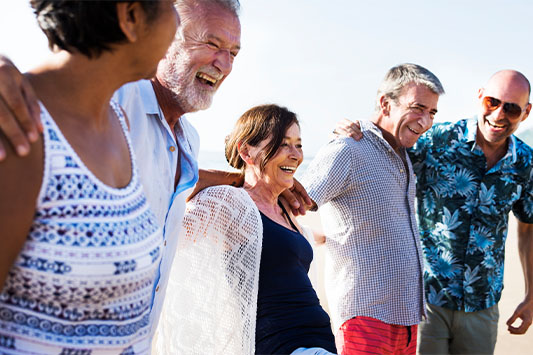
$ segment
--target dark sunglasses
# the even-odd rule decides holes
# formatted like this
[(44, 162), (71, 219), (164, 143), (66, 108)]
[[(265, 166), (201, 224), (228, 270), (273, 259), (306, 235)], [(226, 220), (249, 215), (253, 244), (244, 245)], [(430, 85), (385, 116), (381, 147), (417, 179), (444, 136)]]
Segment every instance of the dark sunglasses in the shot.
[(488, 96), (483, 97), (483, 105), (486, 110), (491, 112), (497, 110), (503, 103), (503, 110), (506, 115), (511, 119), (516, 119), (521, 115), (524, 110), (516, 103), (504, 102), (496, 98)]

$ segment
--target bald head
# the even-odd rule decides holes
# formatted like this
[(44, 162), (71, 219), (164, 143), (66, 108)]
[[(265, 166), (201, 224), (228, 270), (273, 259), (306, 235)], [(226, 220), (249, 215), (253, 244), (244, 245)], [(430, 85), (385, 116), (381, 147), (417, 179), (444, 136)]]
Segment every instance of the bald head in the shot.
[[(485, 86), (484, 90), (486, 95), (491, 96), (488, 92), (496, 92), (504, 94), (506, 97), (512, 94), (512, 96), (522, 98), (521, 102), (510, 101), (516, 103), (523, 107), (529, 102), (531, 87), (528, 79), (520, 72), (513, 70), (502, 70), (493, 74)], [(505, 97), (501, 97), (498, 94), (497, 97), (506, 101)]]
[(478, 134), (475, 139), (479, 144), (485, 147), (491, 146), (494, 151), (498, 150), (505, 151), (508, 137), (515, 132), (521, 122), (527, 118), (531, 109), (531, 104), (529, 104), (530, 90), (530, 84), (527, 78), (519, 72), (514, 70), (503, 70), (497, 72), (490, 78), (485, 87), (479, 90), (480, 108), (480, 113), (478, 117)]

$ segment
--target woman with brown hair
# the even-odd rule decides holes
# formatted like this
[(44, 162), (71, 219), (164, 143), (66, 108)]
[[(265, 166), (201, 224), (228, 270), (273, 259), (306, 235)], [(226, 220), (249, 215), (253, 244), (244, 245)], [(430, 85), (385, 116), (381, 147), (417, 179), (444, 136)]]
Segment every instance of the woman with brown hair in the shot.
[[(336, 352), (329, 316), (322, 308), (307, 274), (313, 257), (313, 250), (287, 205), (279, 199), (280, 194), (293, 185), (294, 175), (303, 158), (300, 130), (296, 115), (285, 108), (274, 105), (262, 105), (250, 109), (240, 117), (226, 141), (226, 157), (230, 165), (244, 173), (244, 186), (240, 189), (224, 186), (211, 187), (200, 192), (188, 205), (184, 220), (184, 235), (180, 236), (178, 249), (168, 290), (177, 293), (168, 299), (162, 329), (165, 338), (177, 346), (166, 349), (195, 353), (203, 350), (210, 353), (305, 354), (330, 354)], [(187, 330), (171, 339), (172, 322)]]

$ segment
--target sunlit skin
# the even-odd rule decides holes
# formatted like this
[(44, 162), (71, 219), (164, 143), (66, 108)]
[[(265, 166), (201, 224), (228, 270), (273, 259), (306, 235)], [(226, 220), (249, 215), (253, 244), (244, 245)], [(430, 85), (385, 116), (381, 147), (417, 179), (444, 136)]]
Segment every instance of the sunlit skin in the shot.
[(250, 146), (241, 147), (241, 155), (246, 163), (244, 188), (250, 191), (252, 196), (261, 196), (260, 200), (266, 200), (275, 206), (278, 197), (283, 191), (291, 187), (294, 182), (294, 175), (298, 167), (303, 160), (303, 156), (300, 129), (298, 125), (294, 122), (288, 129), (280, 147), (277, 152), (267, 163), (263, 172), (261, 172), (259, 164), (261, 155), (269, 140), (264, 140), (258, 145), (254, 147)]
[(381, 130), (385, 139), (395, 151), (399, 152), (403, 148), (408, 148), (413, 146), (421, 135), (431, 128), (435, 114), (437, 113), (437, 107), (439, 95), (435, 93), (425, 85), (421, 84), (410, 83), (403, 88), (401, 94), (396, 101), (387, 98), (383, 96), (380, 99), (380, 113), (372, 120)]
[[(485, 87), (479, 90), (479, 96), (480, 113), (478, 116), (478, 133), (476, 136), (476, 142), (483, 150), (488, 160), (492, 162), (494, 160), (498, 161), (504, 155), (507, 150), (507, 143), (508, 139), (516, 130), (521, 122), (527, 118), (531, 109), (531, 104), (529, 104), (529, 89), (527, 83), (521, 75), (514, 71), (510, 70), (504, 70), (493, 75)], [(511, 118), (503, 111), (503, 104), (495, 110), (491, 112), (486, 110), (482, 102), (485, 96), (493, 97), (504, 102), (515, 103), (523, 109), (522, 114), (516, 118)]]
[(231, 72), (234, 59), (240, 51), (240, 23), (238, 18), (229, 11), (218, 6), (207, 2), (196, 8), (194, 15), (185, 11), (180, 14), (182, 22), (174, 41), (158, 68), (156, 82), (171, 92), (171, 103), (171, 116), (176, 120), (185, 113), (193, 112), (206, 109), (210, 106), (214, 95), (222, 83)]

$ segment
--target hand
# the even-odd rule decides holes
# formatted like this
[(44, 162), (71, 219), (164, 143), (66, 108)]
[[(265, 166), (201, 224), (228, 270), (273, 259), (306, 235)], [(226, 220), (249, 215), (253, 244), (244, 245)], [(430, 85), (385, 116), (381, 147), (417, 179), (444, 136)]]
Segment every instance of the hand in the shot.
[(359, 141), (363, 136), (360, 127), (359, 121), (353, 122), (347, 119), (344, 119), (336, 123), (336, 126), (332, 133), (336, 136), (351, 137), (357, 141)]
[[(23, 76), (9, 59), (0, 55), (0, 130), (12, 145), (19, 156), (23, 156), (28, 154), (30, 149), (30, 142), (36, 142), (43, 129), (40, 119), (40, 111), (36, 96), (32, 88), (27, 79)], [(5, 148), (0, 141), (0, 161), (4, 159), (7, 154)]]
[(304, 187), (295, 179), (293, 185), (290, 189), (285, 190), (280, 197), (284, 199), (288, 203), (291, 208), (292, 212), (294, 216), (305, 215), (307, 209), (311, 209), (315, 205), (307, 193)]
[[(533, 317), (533, 301), (523, 301), (516, 309), (513, 314), (506, 323), (508, 326), (508, 331), (512, 334), (525, 334), (532, 323)], [(517, 327), (511, 326), (519, 317), (523, 322)]]

